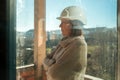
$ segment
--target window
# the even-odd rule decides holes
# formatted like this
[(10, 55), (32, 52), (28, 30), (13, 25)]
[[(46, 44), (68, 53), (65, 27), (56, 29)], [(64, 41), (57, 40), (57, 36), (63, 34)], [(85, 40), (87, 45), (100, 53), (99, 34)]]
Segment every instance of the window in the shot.
[(24, 80), (34, 79), (34, 64), (33, 65), (34, 61), (34, 0), (16, 0), (16, 78), (17, 80), (26, 79)]
[[(86, 0), (56, 0), (53, 2), (50, 0), (46, 0), (46, 6), (44, 5), (46, 8), (44, 9), (46, 13), (46, 19), (42, 18), (40, 19), (43, 23), (44, 21), (46, 22), (45, 26), (44, 24), (37, 24), (39, 25), (43, 25), (47, 28), (46, 29), (46, 40), (42, 40), (45, 42), (46, 46), (46, 48), (44, 48), (46, 52), (46, 54), (50, 54), (50, 53), (54, 47), (55, 47), (62, 37), (61, 32), (59, 28), (60, 21), (57, 20), (56, 17), (60, 16), (61, 11), (66, 7), (70, 5), (76, 5), (81, 7), (84, 9), (86, 17), (87, 17), (87, 24), (88, 25), (84, 26), (83, 32), (88, 45), (88, 63), (87, 68), (86, 75), (90, 75), (96, 77), (106, 80), (114, 80), (116, 76), (115, 71), (117, 59), (116, 60), (117, 52), (117, 43), (118, 45), (117, 38), (117, 0), (99, 0), (101, 1), (95, 0), (90, 0), (92, 1)], [(36, 53), (38, 56), (39, 59), (39, 53), (38, 55), (35, 46), (39, 46), (36, 48), (40, 49), (39, 45), (37, 45), (37, 42), (34, 42), (34, 39), (37, 39), (44, 37), (44, 36), (34, 34), (35, 32), (39, 32), (39, 30), (37, 30), (38, 28), (42, 29), (40, 31), (43, 31), (44, 29), (43, 27), (39, 27), (36, 29), (33, 29), (37, 26), (35, 26), (36, 22), (34, 22), (34, 20), (36, 15), (38, 16), (41, 14), (35, 14), (36, 11), (38, 6), (36, 6), (35, 0), (17, 0), (16, 4), (17, 9), (16, 22), (16, 65), (17, 67), (32, 64), (37, 60), (41, 60), (36, 58), (34, 53)], [(44, 31), (43, 33), (41, 32), (41, 34), (45, 35)], [(35, 64), (39, 65), (39, 62), (35, 63)], [(33, 51), (35, 50), (36, 52)], [(39, 19), (38, 22), (39, 23)]]
[(16, 16), (17, 14), (16, 19), (16, 49), (17, 47), (16, 52), (16, 64), (17, 66), (21, 66), (31, 64), (33, 63), (34, 59), (33, 60), (34, 54), (33, 56), (34, 52), (33, 53), (34, 46), (33, 48), (34, 44), (34, 40), (33, 42), (34, 38), (34, 0), (18, 0), (16, 1), (17, 3), (17, 9), (16, 13), (17, 11)]

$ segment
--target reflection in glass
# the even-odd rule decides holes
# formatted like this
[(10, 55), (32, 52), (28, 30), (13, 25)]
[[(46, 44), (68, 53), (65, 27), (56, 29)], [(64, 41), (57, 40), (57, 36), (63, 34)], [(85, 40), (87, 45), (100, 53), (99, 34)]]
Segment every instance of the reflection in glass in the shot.
[(33, 63), (33, 45), (34, 41), (33, 43), (34, 33), (33, 34), (34, 30), (33, 27), (34, 29), (34, 0), (17, 0), (17, 6), (16, 10), (17, 8), (17, 12), (16, 19), (17, 17), (16, 21), (17, 19), (16, 23), (17, 21), (16, 26), (17, 24), (16, 30), (17, 28), (16, 35), (16, 48), (17, 46), (16, 53), (17, 53), (16, 58), (16, 66), (20, 66), (27, 65)]

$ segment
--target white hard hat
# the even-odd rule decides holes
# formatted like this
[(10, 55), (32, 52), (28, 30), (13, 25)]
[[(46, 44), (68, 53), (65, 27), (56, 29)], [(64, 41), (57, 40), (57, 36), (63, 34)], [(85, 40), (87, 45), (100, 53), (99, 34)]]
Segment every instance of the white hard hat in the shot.
[(63, 18), (71, 20), (78, 20), (82, 22), (84, 24), (86, 24), (86, 18), (81, 8), (77, 6), (68, 6), (70, 7), (66, 7), (62, 12), (60, 16), (61, 17), (58, 17), (56, 18), (61, 20)]

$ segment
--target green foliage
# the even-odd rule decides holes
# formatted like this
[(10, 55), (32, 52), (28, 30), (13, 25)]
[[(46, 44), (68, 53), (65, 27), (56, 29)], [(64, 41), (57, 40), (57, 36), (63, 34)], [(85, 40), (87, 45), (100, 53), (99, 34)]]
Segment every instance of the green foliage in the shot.
[(88, 44), (88, 54), (90, 54), (94, 53), (94, 51), (99, 47), (97, 46), (89, 46)]
[(117, 42), (117, 32), (113, 29), (110, 29), (106, 30), (99, 30), (99, 31), (97, 30), (87, 35), (89, 35), (89, 38), (86, 39), (88, 44), (88, 54), (89, 54), (92, 56), (88, 58), (87, 72), (85, 73), (98, 77), (103, 78), (105, 80), (114, 80), (115, 76), (115, 65), (114, 65), (116, 61), (115, 59), (117, 51), (116, 48), (117, 50), (117, 44), (116, 46)]
[(50, 54), (52, 50), (50, 49), (52, 48), (46, 48), (46, 54)]

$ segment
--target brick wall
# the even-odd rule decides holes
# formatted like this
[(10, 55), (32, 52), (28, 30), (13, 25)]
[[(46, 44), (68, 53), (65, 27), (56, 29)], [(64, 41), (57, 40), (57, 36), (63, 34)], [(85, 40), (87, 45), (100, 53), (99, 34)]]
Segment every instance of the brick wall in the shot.
[(21, 68), (16, 70), (17, 72), (16, 76), (16, 80), (34, 80), (34, 67), (30, 67), (26, 68)]
[[(35, 73), (34, 69), (35, 71), (34, 66), (30, 66), (32, 67), (23, 68), (25, 67), (21, 68), (19, 68), (15, 71), (17, 71), (16, 74), (17, 72), (16, 76), (16, 80), (35, 80)], [(42, 70), (42, 80), (48, 80), (46, 78), (46, 74), (45, 70)]]

